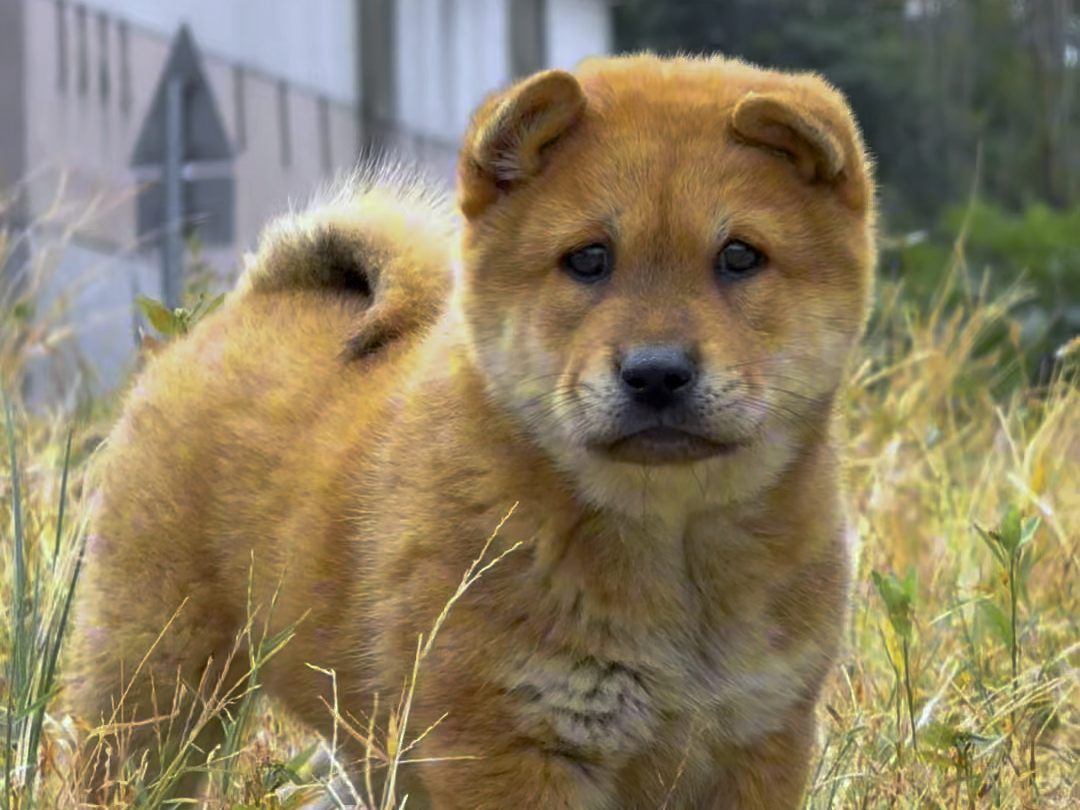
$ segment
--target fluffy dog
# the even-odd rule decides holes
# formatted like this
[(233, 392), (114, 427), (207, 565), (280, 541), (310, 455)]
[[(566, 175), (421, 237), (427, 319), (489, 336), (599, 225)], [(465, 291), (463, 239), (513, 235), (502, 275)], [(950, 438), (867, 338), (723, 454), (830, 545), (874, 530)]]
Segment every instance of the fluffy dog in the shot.
[[(583, 62), (575, 72), (542, 72), (487, 100), (476, 113), (461, 149), (458, 179), (459, 230), (428, 195), (394, 182), (332, 216), (319, 210), (277, 226), (229, 303), (147, 368), (99, 460), (89, 565), (81, 587), (74, 687), (82, 716), (107, 719), (123, 685), (182, 601), (187, 602), (132, 682), (124, 706), (138, 718), (149, 715), (151, 675), (159, 695), (221, 667), (251, 605), (266, 606), (281, 582), (271, 633), (308, 616), (261, 675), (265, 687), (318, 729), (329, 730), (328, 680), (304, 664), (335, 669), (343, 712), (364, 717), (376, 692), (389, 704), (411, 679), (419, 645), (452, 602), (414, 682), (409, 729), (427, 732), (397, 776), (410, 806), (438, 810), (679, 810), (791, 810), (801, 805), (813, 743), (815, 702), (838, 649), (846, 612), (851, 552), (839, 474), (835, 403), (871, 301), (875, 246), (874, 186), (860, 133), (841, 94), (814, 75), (781, 73), (722, 58), (668, 60), (644, 54)], [(505, 555), (461, 592), (462, 578), (501, 522), (485, 558)]]

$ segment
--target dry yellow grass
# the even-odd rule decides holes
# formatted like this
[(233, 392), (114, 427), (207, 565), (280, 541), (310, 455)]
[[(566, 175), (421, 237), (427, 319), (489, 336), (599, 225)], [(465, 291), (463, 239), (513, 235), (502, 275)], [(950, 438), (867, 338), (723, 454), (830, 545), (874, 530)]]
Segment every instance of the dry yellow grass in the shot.
[[(1008, 301), (985, 301), (972, 292), (960, 309), (919, 311), (888, 286), (881, 291), (877, 321), (844, 404), (850, 440), (850, 492), (863, 541), (847, 655), (830, 681), (822, 711), (822, 748), (807, 807), (880, 810), (923, 808), (1080, 808), (1080, 392), (1063, 382), (1047, 390), (993, 394), (1009, 359), (1008, 350), (977, 360), (973, 352), (990, 328), (1007, 320)], [(40, 649), (41, 639), (16, 620), (16, 593), (36, 599), (47, 626), (60, 614), (78, 546), (82, 471), (94, 425), (75, 429), (67, 513), (57, 546), (57, 518), (68, 425), (62, 419), (31, 418), (15, 410), (14, 470), (5, 441), (0, 462), (0, 796), (0, 809), (73, 807), (73, 740), (86, 730), (73, 718), (44, 713), (41, 741), (34, 753), (27, 751), (26, 719), (12, 714), (15, 651)], [(215, 800), (214, 808), (276, 807), (277, 796), (260, 784), (310, 739), (259, 702), (250, 716), (228, 797)], [(1038, 521), (1012, 578), (975, 527), (1009, 535), (1002, 522), (1010, 507)], [(23, 561), (15, 565), (15, 471), (22, 491)], [(896, 573), (891, 616), (870, 574)], [(25, 795), (28, 760), (42, 764), (35, 797)], [(139, 796), (129, 790), (115, 807), (135, 806)], [(302, 806), (295, 792), (283, 806)], [(903, 596), (909, 571), (913, 588)], [(10, 355), (0, 367), (17, 366)], [(1016, 636), (1012, 637), (1014, 591)]]

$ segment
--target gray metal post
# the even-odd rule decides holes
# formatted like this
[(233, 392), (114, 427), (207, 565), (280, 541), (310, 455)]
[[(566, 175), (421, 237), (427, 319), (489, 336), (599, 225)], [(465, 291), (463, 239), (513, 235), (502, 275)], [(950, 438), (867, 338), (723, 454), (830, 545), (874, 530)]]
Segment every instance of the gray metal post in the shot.
[(171, 310), (180, 305), (185, 273), (185, 235), (197, 214), (199, 238), (207, 245), (227, 245), (234, 240), (235, 183), (231, 167), (235, 156), (188, 27), (180, 26), (134, 147), (130, 163), (146, 180), (138, 192), (136, 211), (137, 233), (141, 236), (155, 235), (161, 255), (161, 300)]
[(165, 104), (165, 149), (163, 170), (164, 198), (164, 231), (162, 243), (162, 293), (165, 305), (171, 310), (180, 305), (180, 293), (183, 271), (183, 161), (184, 149), (183, 136), (184, 130), (183, 111), (183, 81), (179, 76), (169, 77), (166, 85)]

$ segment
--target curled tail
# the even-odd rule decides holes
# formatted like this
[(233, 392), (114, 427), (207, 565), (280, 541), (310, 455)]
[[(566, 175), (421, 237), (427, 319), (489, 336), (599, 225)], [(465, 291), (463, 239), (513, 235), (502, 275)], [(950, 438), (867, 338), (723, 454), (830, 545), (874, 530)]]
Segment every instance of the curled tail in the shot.
[(432, 326), (444, 310), (453, 281), (452, 265), (456, 222), (448, 195), (416, 169), (385, 163), (362, 167), (329, 188), (305, 209), (284, 215), (265, 226), (256, 253), (245, 258), (245, 267), (232, 297), (272, 295), (290, 292), (316, 292), (336, 300), (355, 301), (361, 310), (353, 332), (343, 336), (345, 359), (357, 359), (376, 352), (387, 344)]

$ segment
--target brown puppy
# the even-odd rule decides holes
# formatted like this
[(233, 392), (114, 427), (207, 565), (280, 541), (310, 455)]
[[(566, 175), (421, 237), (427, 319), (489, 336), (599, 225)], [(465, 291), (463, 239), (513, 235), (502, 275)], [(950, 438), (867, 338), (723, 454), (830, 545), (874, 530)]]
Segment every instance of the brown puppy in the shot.
[[(143, 670), (194, 682), (209, 656), (219, 662), (245, 618), (249, 570), (254, 553), (254, 604), (265, 604), (284, 575), (275, 628), (314, 611), (264, 673), (264, 684), (310, 722), (327, 730), (326, 682), (303, 663), (335, 668), (345, 710), (362, 717), (374, 692), (394, 698), (411, 676), (419, 634), (427, 636), (496, 525), (512, 510), (488, 557), (520, 544), (457, 599), (421, 668), (411, 711), (414, 734), (435, 724), (399, 775), (411, 807), (464, 810), (505, 808), (778, 810), (799, 807), (814, 739), (814, 704), (841, 637), (851, 557), (839, 478), (833, 404), (870, 301), (874, 255), (873, 185), (860, 137), (842, 96), (816, 76), (780, 74), (724, 59), (663, 59), (641, 55), (584, 62), (574, 74), (546, 71), (489, 100), (475, 115), (460, 158), (461, 272), (442, 316), (435, 293), (390, 317), (372, 351), (341, 352), (341, 342), (378, 315), (303, 280), (322, 273), (315, 261), (258, 296), (259, 260), (242, 294), (149, 368), (103, 456), (91, 559), (81, 597), (79, 694), (84, 715), (95, 719), (118, 689), (120, 659), (130, 673), (183, 596), (189, 603)], [(451, 251), (440, 238), (400, 233), (373, 291), (421, 265), (437, 275)]]

